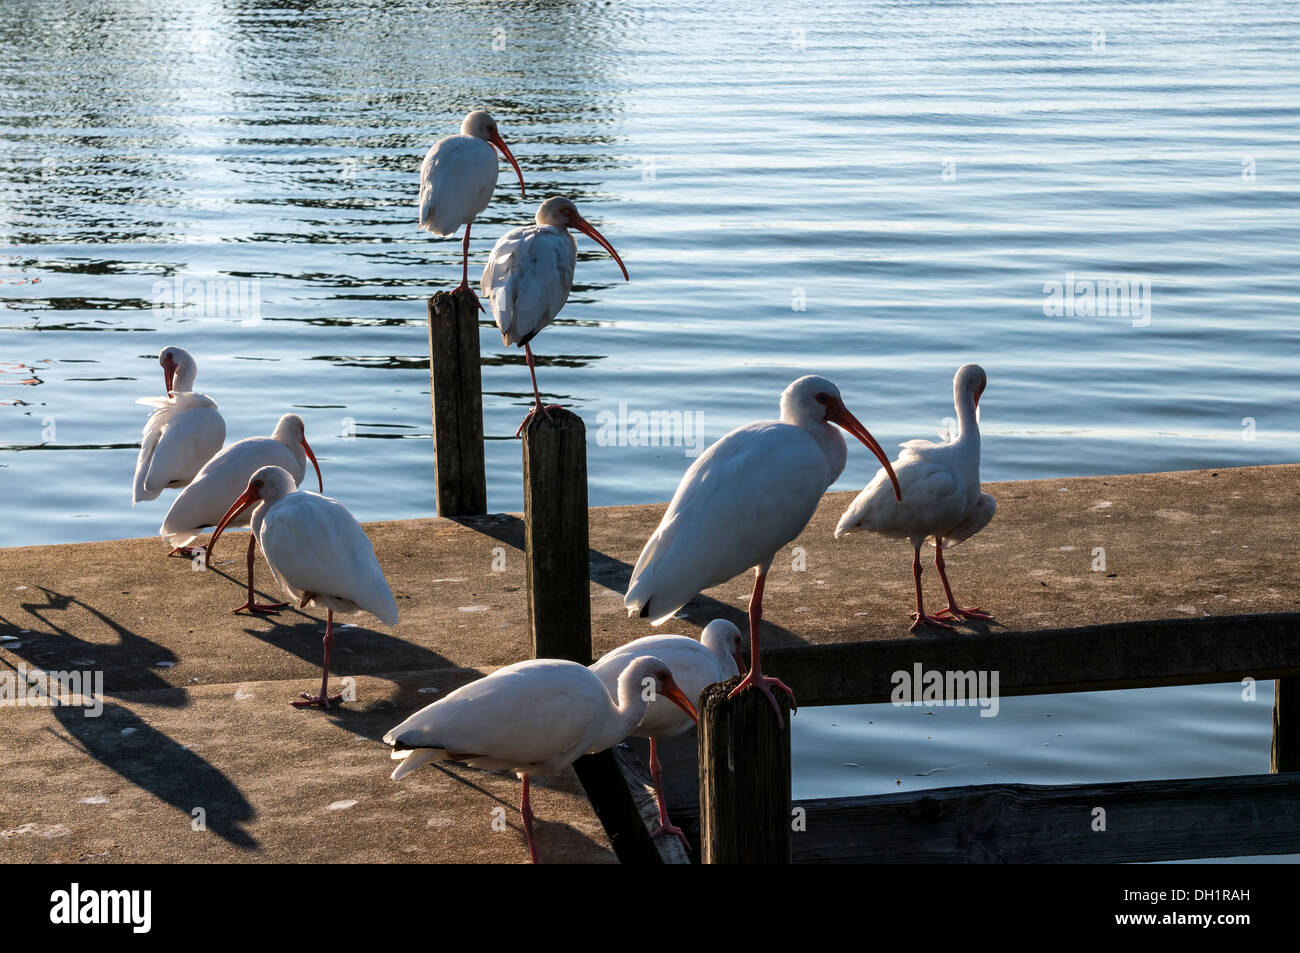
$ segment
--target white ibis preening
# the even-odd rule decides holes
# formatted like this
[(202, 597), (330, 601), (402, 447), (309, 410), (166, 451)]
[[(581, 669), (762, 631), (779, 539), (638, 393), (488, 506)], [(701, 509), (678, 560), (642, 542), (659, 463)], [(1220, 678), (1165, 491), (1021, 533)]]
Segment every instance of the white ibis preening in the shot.
[(181, 347), (169, 346), (160, 351), (158, 362), (163, 367), (166, 396), (141, 398), (135, 402), (154, 408), (144, 425), (133, 483), (133, 506), (139, 501), (156, 499), (164, 488), (179, 488), (187, 486), (207, 461), (220, 450), (226, 434), (226, 426), (214, 400), (206, 395), (192, 392), (198, 368), (192, 356)]
[[(986, 372), (977, 364), (966, 364), (954, 376), (954, 401), (959, 424), (958, 434), (942, 444), (917, 439), (902, 444), (903, 451), (894, 462), (897, 480), (904, 490), (901, 502), (885, 489), (885, 473), (879, 472), (842, 515), (835, 530), (836, 537), (863, 530), (910, 541), (914, 549), (913, 570), (916, 604), (910, 632), (925, 624), (951, 629), (940, 617), (946, 615), (954, 619), (990, 619), (977, 607), (962, 608), (957, 604), (946, 575), (943, 550), (979, 532), (994, 517), (995, 499), (981, 490), (979, 471), (980, 455), (978, 403), (986, 385)], [(922, 596), (920, 548), (928, 538), (935, 544), (935, 563), (947, 597), (947, 606), (933, 616), (924, 613)]]
[(531, 340), (554, 320), (566, 302), (571, 288), (576, 260), (576, 242), (567, 229), (573, 228), (589, 236), (609, 252), (621, 269), (625, 280), (629, 280), (627, 270), (613, 246), (579, 214), (572, 201), (563, 197), (551, 197), (542, 203), (535, 214), (535, 224), (510, 230), (497, 241), (490, 255), (481, 280), (482, 291), (489, 298), (494, 320), (505, 344), (524, 347), (536, 402), (520, 427), (517, 436), (534, 413), (543, 409), (536, 379), (534, 358), (530, 345)]
[(646, 544), (634, 568), (625, 601), (629, 614), (647, 617), (656, 625), (662, 624), (695, 595), (754, 567), (756, 578), (749, 606), (751, 667), (733, 695), (753, 684), (777, 707), (771, 684), (794, 696), (778, 679), (762, 676), (759, 646), (764, 579), (777, 552), (799, 535), (813, 515), (821, 497), (842, 472), (848, 455), (844, 439), (832, 422), (858, 438), (893, 475), (886, 454), (868, 431), (847, 409), (835, 384), (820, 376), (805, 376), (791, 383), (780, 396), (781, 419), (740, 426), (709, 447), (686, 471), (662, 520)]
[(454, 761), (485, 769), (514, 771), (522, 780), (521, 812), (530, 856), (537, 863), (530, 795), (530, 777), (558, 774), (584, 754), (599, 752), (620, 742), (635, 730), (647, 711), (648, 697), (664, 696), (694, 719), (695, 707), (675, 681), (670, 668), (658, 658), (643, 656), (626, 667), (617, 679), (617, 695), (613, 698), (599, 677), (588, 668), (571, 661), (543, 659), (514, 663), (460, 688), (409, 717), (383, 737), (393, 748), (392, 757), (402, 762), (391, 775), (397, 781), (431, 761)]
[(327, 694), (334, 613), (350, 614), (367, 612), (390, 626), (398, 622), (397, 606), (367, 535), (349, 511), (337, 501), (312, 492), (299, 490), (291, 474), (276, 465), (259, 468), (251, 477), (244, 492), (229, 507), (215, 529), (207, 548), (208, 558), (224, 530), (242, 512), (252, 506), (251, 531), (263, 551), (274, 577), (299, 606), (325, 608), (327, 617), (323, 646), (322, 682), (319, 696), (304, 692), (294, 706), (320, 705), (327, 708), (343, 696)]
[[(253, 473), (263, 466), (280, 466), (292, 476), (296, 484), (302, 481), (308, 459), (317, 472), (319, 487), (323, 493), (323, 479), (315, 456), (305, 438), (305, 423), (297, 414), (285, 414), (278, 422), (271, 436), (246, 438), (228, 446), (210, 460), (173, 502), (160, 528), (160, 534), (170, 542), (176, 552), (192, 555), (186, 548), (205, 527), (216, 525), (236, 498), (244, 491)], [(247, 610), (254, 613), (273, 613), (286, 604), (262, 604), (255, 601), (253, 574), (256, 539), (250, 534), (247, 553), (248, 599), (236, 611)], [(231, 522), (236, 526), (246, 525), (249, 519), (245, 515)]]
[(524, 196), (524, 181), (519, 166), (499, 133), (497, 123), (486, 111), (473, 111), (465, 117), (459, 134), (446, 137), (435, 143), (426, 155), (420, 168), (419, 227), (440, 236), (451, 236), (463, 224), (463, 278), (457, 290), (471, 290), (468, 280), (468, 254), (472, 221), (489, 205), (498, 178), (498, 162), (494, 146), (511, 163), (519, 178), (522, 196)]
[[(625, 669), (640, 657), (649, 656), (661, 659), (669, 668), (685, 695), (696, 702), (706, 687), (734, 676), (744, 667), (741, 651), (743, 642), (740, 630), (728, 620), (717, 619), (709, 623), (701, 634), (699, 641), (682, 635), (649, 636), (634, 640), (607, 653), (590, 666), (612, 695), (616, 692), (618, 680)], [(678, 836), (689, 851), (689, 845), (682, 830), (670, 822), (662, 782), (662, 770), (658, 754), (658, 742), (686, 732), (694, 722), (679, 709), (657, 699), (650, 702), (640, 723), (630, 735), (649, 739), (649, 763), (659, 811), (659, 821), (652, 837), (662, 833)]]

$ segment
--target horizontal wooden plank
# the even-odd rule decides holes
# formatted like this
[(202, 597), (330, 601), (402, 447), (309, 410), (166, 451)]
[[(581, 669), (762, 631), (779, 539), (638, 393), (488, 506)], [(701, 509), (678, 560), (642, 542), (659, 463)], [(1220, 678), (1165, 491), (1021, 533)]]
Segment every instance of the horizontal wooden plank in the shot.
[(875, 641), (764, 650), (764, 666), (795, 686), (802, 705), (856, 704), (889, 701), (894, 671), (912, 672), (918, 662), (924, 670), (998, 672), (998, 695), (1005, 696), (1237, 681), (1248, 676), (1261, 680), (1300, 674), (1300, 612), (1131, 622), (1031, 632), (962, 634), (918, 640)]
[[(795, 862), (925, 863), (944, 862), (977, 863), (1132, 862), (1300, 852), (1300, 773), (1273, 775), (1055, 786), (1008, 784), (951, 788), (877, 796), (796, 801), (795, 806), (806, 810), (806, 830), (794, 833), (793, 848)], [(1105, 830), (1095, 830), (1099, 808), (1104, 811)]]

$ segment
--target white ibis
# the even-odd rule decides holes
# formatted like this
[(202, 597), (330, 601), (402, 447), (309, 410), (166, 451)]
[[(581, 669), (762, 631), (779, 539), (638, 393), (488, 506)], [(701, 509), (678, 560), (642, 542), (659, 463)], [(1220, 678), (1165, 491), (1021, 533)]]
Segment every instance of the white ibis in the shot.
[(458, 689), (409, 717), (383, 737), (393, 747), (392, 758), (402, 762), (391, 775), (397, 781), (432, 761), (454, 761), (489, 770), (510, 770), (522, 779), (521, 811), (531, 861), (537, 862), (530, 797), (530, 777), (558, 774), (583, 755), (604, 750), (625, 739), (640, 723), (652, 698), (662, 694), (694, 719), (696, 714), (693, 704), (675, 681), (669, 666), (655, 657), (642, 656), (626, 667), (617, 679), (617, 694), (613, 697), (597, 674), (576, 662), (550, 659), (529, 660), (509, 665)]
[(301, 693), (301, 701), (292, 702), (297, 708), (318, 705), (327, 708), (343, 698), (327, 694), (334, 613), (351, 614), (367, 612), (390, 626), (398, 622), (396, 603), (366, 533), (345, 506), (335, 500), (309, 491), (299, 490), (291, 474), (279, 466), (263, 466), (253, 473), (244, 492), (233, 502), (216, 527), (207, 548), (208, 559), (223, 531), (243, 512), (252, 506), (251, 533), (261, 546), (274, 577), (300, 607), (313, 606), (327, 610), (320, 695)]
[(192, 356), (181, 347), (169, 346), (160, 351), (158, 362), (163, 367), (166, 396), (141, 398), (135, 402), (154, 408), (144, 426), (133, 482), (133, 506), (139, 501), (156, 499), (164, 488), (180, 488), (188, 485), (206, 462), (220, 450), (225, 438), (226, 426), (214, 399), (192, 391), (198, 368)]
[(833, 422), (860, 440), (893, 475), (884, 450), (846, 407), (835, 384), (820, 376), (805, 376), (791, 383), (780, 396), (780, 421), (762, 421), (737, 428), (709, 447), (685, 473), (662, 520), (643, 549), (634, 568), (625, 600), (629, 615), (648, 617), (657, 627), (697, 594), (754, 567), (757, 573), (749, 606), (751, 666), (732, 696), (752, 686), (762, 691), (781, 715), (770, 686), (779, 687), (794, 699), (793, 693), (778, 679), (762, 676), (759, 649), (763, 591), (766, 575), (777, 552), (797, 537), (810, 520), (821, 497), (843, 470), (847, 456), (846, 444)]
[(503, 235), (494, 246), (482, 275), (481, 289), (489, 299), (494, 319), (505, 345), (524, 347), (536, 403), (520, 426), (517, 437), (532, 415), (543, 408), (536, 380), (534, 357), (530, 345), (531, 340), (553, 321), (565, 304), (571, 288), (576, 260), (576, 242), (567, 229), (577, 229), (605, 248), (619, 265), (625, 280), (629, 280), (627, 269), (611, 244), (579, 214), (573, 202), (563, 197), (552, 197), (543, 202), (536, 212), (534, 225), (516, 228)]
[(468, 280), (468, 254), (472, 221), (489, 205), (497, 182), (498, 164), (495, 148), (510, 162), (519, 177), (522, 198), (524, 194), (524, 181), (519, 166), (499, 133), (497, 123), (486, 111), (475, 111), (468, 114), (462, 123), (460, 133), (441, 139), (432, 146), (423, 160), (420, 171), (419, 227), (440, 236), (451, 236), (463, 224), (463, 278), (457, 290), (471, 290)]
[[(323, 492), (323, 480), (317, 460), (305, 437), (305, 423), (297, 414), (285, 414), (278, 422), (271, 436), (246, 438), (228, 446), (210, 460), (174, 501), (160, 528), (160, 534), (172, 544), (174, 553), (194, 555), (186, 548), (205, 527), (216, 525), (236, 498), (246, 487), (253, 473), (264, 466), (279, 466), (286, 470), (298, 484), (302, 479), (309, 459), (317, 472), (319, 489)], [(285, 603), (265, 604), (256, 602), (253, 575), (256, 540), (255, 534), (250, 534), (247, 552), (248, 597), (246, 603), (233, 611), (247, 610), (253, 613), (272, 614), (285, 607)], [(237, 526), (247, 525), (249, 519), (245, 515), (231, 522)]]
[[(926, 624), (948, 629), (954, 628), (939, 618), (946, 615), (954, 619), (990, 619), (977, 607), (962, 608), (957, 604), (946, 576), (943, 550), (979, 532), (994, 517), (995, 499), (980, 489), (980, 437), (978, 425), (978, 403), (986, 385), (986, 372), (977, 364), (961, 366), (954, 377), (954, 401), (959, 423), (958, 435), (939, 445), (922, 439), (902, 443), (903, 451), (894, 462), (897, 481), (905, 489), (901, 502), (885, 489), (883, 470), (863, 489), (841, 517), (834, 533), (837, 538), (862, 529), (888, 537), (909, 539), (914, 549), (913, 569), (916, 605), (910, 632)], [(923, 611), (920, 550), (927, 538), (935, 544), (935, 563), (947, 597), (947, 606), (931, 617)]]
[[(728, 620), (718, 619), (709, 623), (701, 634), (699, 641), (682, 635), (649, 636), (634, 640), (607, 653), (590, 666), (613, 696), (621, 673), (639, 657), (652, 656), (666, 663), (686, 696), (698, 702), (701, 693), (709, 686), (737, 675), (744, 666), (741, 631)], [(677, 836), (689, 851), (689, 845), (682, 830), (671, 823), (668, 816), (662, 782), (662, 770), (658, 754), (658, 742), (686, 732), (694, 722), (679, 710), (658, 699), (650, 702), (640, 723), (630, 735), (649, 739), (649, 762), (659, 810), (659, 822), (652, 835), (669, 834)]]

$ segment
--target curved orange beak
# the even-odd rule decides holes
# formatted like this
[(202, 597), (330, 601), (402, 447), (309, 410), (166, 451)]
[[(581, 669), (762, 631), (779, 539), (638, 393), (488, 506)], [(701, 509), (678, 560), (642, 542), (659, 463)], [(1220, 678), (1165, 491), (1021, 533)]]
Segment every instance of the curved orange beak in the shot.
[(311, 462), (318, 476), (318, 480), (319, 492), (323, 493), (323, 479), (318, 462), (312, 450), (304, 437), (301, 442), (306, 455)]
[(731, 653), (736, 663), (738, 672), (743, 674), (746, 670), (746, 664), (740, 647), (738, 645)]
[(883, 449), (875, 439), (838, 398), (832, 398), (827, 409), (827, 419), (835, 423), (857, 438), (877, 457), (891, 480), (897, 500), (901, 501), (902, 497), (900, 485), (890, 462)]
[(692, 721), (698, 722), (698, 714), (694, 705), (669, 674), (662, 687), (663, 695), (691, 717)]
[(613, 247), (598, 230), (579, 215), (575, 213), (571, 225), (594, 240), (604, 248), (614, 259), (618, 263), (626, 281), (630, 279), (626, 267), (618, 254)]
[(519, 166), (505, 142), (498, 133), (494, 133), (487, 141), (498, 149), (515, 170), (519, 179), (521, 191), (521, 197), (526, 197), (523, 177)]
[(166, 394), (170, 396), (172, 390), (176, 368), (176, 363), (174, 358), (169, 354), (166, 358), (163, 366), (165, 379), (165, 388)]
[(229, 523), (234, 519), (245, 509), (258, 501), (259, 497), (255, 489), (250, 487), (238, 497), (218, 523), (208, 544), (205, 549), (206, 553), (206, 562), (210, 564), (213, 551), (219, 538)]

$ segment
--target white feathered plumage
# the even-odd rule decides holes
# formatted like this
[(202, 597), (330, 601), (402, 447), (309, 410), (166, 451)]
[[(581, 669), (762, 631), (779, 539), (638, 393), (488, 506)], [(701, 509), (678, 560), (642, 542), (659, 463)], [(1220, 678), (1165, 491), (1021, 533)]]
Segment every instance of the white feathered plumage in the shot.
[(298, 488), (291, 474), (278, 466), (264, 466), (251, 475), (245, 490), (231, 505), (218, 524), (207, 547), (208, 559), (225, 529), (244, 511), (253, 506), (251, 524), (253, 537), (257, 540), (278, 583), (301, 606), (316, 606), (327, 611), (321, 691), (318, 696), (302, 693), (303, 701), (294, 705), (330, 704), (342, 698), (327, 693), (334, 612), (351, 615), (366, 611), (388, 625), (397, 624), (398, 615), (395, 601), (366, 533), (348, 510), (336, 500)]
[(529, 417), (542, 408), (530, 343), (536, 335), (552, 322), (564, 306), (571, 288), (576, 260), (576, 243), (568, 229), (574, 228), (589, 236), (607, 250), (618, 264), (626, 281), (628, 272), (613, 246), (579, 214), (572, 201), (563, 197), (552, 197), (543, 202), (536, 212), (535, 224), (510, 230), (496, 242), (483, 272), (481, 286), (505, 345), (524, 347), (536, 401)]
[(178, 488), (187, 486), (208, 460), (220, 450), (226, 434), (226, 426), (215, 401), (206, 395), (192, 391), (198, 368), (192, 356), (181, 347), (169, 346), (160, 351), (158, 360), (164, 371), (166, 397), (139, 398), (136, 403), (154, 408), (144, 426), (133, 481), (133, 504), (157, 498), (165, 488)]
[[(889, 491), (883, 470), (863, 489), (840, 518), (835, 531), (836, 538), (864, 529), (890, 538), (908, 538), (914, 549), (914, 579), (917, 597), (912, 632), (925, 623), (951, 629), (939, 617), (950, 614), (953, 618), (988, 619), (979, 609), (958, 607), (946, 576), (942, 550), (977, 534), (993, 517), (996, 507), (993, 496), (982, 492), (980, 480), (980, 436), (978, 424), (978, 403), (988, 381), (984, 370), (974, 363), (960, 367), (954, 378), (954, 403), (960, 424), (957, 434), (941, 444), (918, 439), (901, 444), (903, 450), (893, 465), (904, 494), (901, 502)], [(948, 607), (933, 615), (924, 614), (921, 587), (920, 547), (928, 540), (937, 545), (935, 561), (948, 598)]]
[(847, 410), (835, 385), (823, 377), (807, 376), (794, 381), (781, 395), (781, 419), (740, 426), (709, 447), (687, 470), (663, 518), (641, 552), (634, 569), (624, 602), (630, 615), (641, 615), (659, 626), (698, 593), (754, 567), (758, 571), (750, 607), (751, 670), (737, 691), (756, 683), (770, 696), (767, 685), (778, 680), (762, 678), (759, 659), (759, 635), (763, 582), (776, 553), (799, 535), (814, 513), (820, 499), (842, 471), (847, 457), (846, 444), (833, 422), (853, 434), (888, 468), (887, 456), (864, 426)]
[(429, 762), (450, 760), (481, 768), (514, 771), (523, 781), (521, 808), (531, 858), (537, 861), (529, 794), (530, 776), (558, 774), (584, 754), (602, 751), (619, 742), (635, 729), (645, 713), (647, 680), (653, 680), (653, 693), (667, 697), (695, 718), (694, 708), (678, 686), (669, 668), (659, 659), (643, 655), (622, 671), (614, 697), (595, 673), (576, 662), (550, 659), (530, 660), (509, 665), (463, 687), (410, 716), (383, 737), (400, 763), (391, 776), (398, 781)]

